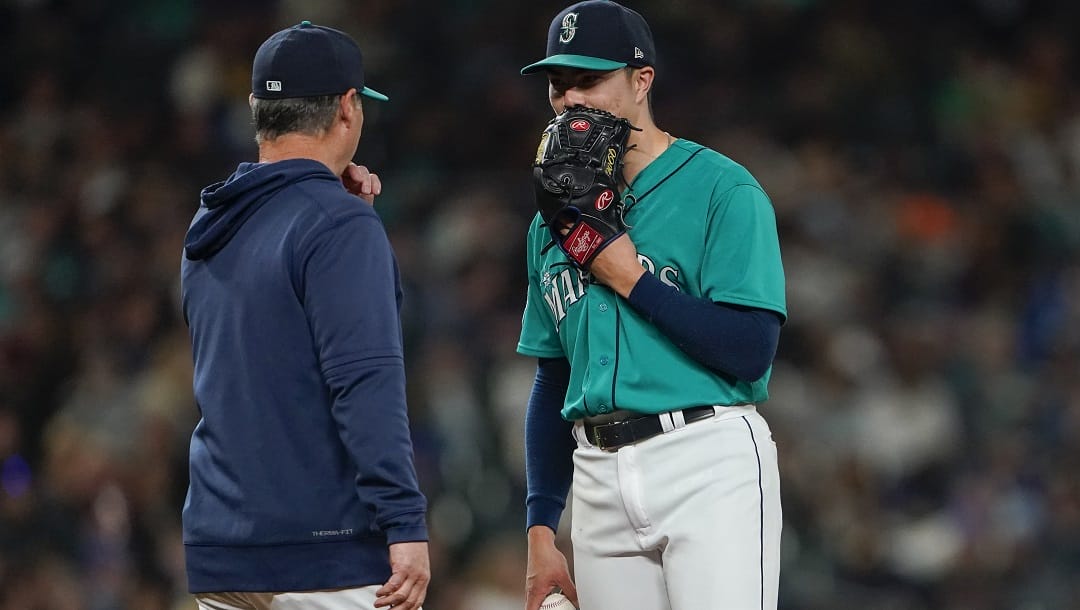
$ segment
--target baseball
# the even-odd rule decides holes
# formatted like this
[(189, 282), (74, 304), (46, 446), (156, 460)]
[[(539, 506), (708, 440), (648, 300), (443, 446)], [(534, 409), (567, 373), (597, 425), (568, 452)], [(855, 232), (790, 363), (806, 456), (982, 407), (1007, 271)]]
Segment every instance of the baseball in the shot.
[(576, 608), (566, 596), (561, 593), (551, 593), (545, 598), (540, 606), (540, 610), (577, 610)]

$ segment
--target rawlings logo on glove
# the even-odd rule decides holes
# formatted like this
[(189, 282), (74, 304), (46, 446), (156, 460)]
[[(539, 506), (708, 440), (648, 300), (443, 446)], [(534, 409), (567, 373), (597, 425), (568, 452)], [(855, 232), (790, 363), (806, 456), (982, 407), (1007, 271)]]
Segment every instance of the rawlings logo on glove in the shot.
[(627, 230), (623, 217), (624, 207), (619, 192), (623, 156), (631, 127), (630, 122), (603, 111), (576, 106), (568, 108), (549, 123), (542, 134), (533, 167), (537, 208), (556, 245), (561, 249), (575, 266), (585, 269), (602, 249)]

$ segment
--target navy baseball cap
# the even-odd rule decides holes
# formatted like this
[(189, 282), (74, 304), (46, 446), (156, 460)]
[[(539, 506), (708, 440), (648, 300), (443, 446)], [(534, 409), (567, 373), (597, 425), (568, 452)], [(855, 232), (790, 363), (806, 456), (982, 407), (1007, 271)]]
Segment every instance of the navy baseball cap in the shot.
[(610, 0), (587, 0), (566, 8), (555, 17), (549, 27), (546, 58), (523, 68), (521, 74), (530, 74), (552, 67), (563, 67), (607, 71), (630, 66), (635, 67), (652, 66), (655, 62), (655, 48), (650, 28), (643, 17), (638, 13)]
[(342, 94), (355, 87), (363, 96), (387, 102), (388, 97), (365, 86), (362, 54), (358, 44), (348, 35), (336, 29), (304, 22), (273, 34), (260, 46), (254, 58), (252, 74), (252, 95), (260, 99), (278, 99), (312, 97)]

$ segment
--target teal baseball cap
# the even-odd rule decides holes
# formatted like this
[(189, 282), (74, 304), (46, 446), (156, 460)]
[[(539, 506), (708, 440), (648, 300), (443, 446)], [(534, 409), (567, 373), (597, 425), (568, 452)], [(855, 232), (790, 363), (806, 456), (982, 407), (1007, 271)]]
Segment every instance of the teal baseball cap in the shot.
[(365, 97), (388, 102), (388, 96), (365, 86), (365, 75), (361, 50), (353, 38), (342, 31), (304, 21), (299, 24), (273, 34), (260, 46), (254, 58), (252, 74), (252, 95), (260, 99), (278, 99), (312, 97), (343, 94), (353, 87)]
[(526, 75), (554, 67), (564, 67), (590, 70), (609, 71), (629, 66), (636, 67), (655, 65), (655, 48), (651, 31), (645, 20), (639, 13), (610, 0), (587, 0), (575, 4), (563, 10), (551, 22), (548, 33), (546, 58), (521, 68), (521, 74)]

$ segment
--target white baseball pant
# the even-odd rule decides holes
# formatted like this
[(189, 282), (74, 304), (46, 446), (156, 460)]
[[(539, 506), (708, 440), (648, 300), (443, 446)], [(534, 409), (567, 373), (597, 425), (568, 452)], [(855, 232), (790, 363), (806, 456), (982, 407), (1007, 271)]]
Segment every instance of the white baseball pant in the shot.
[(572, 534), (575, 580), (582, 610), (774, 610), (777, 606), (782, 519), (776, 447), (768, 425), (754, 406), (718, 407), (714, 417), (681, 426), (676, 423), (670, 431), (609, 453), (594, 447), (586, 440), (580, 421), (573, 433), (579, 445), (574, 455)]

